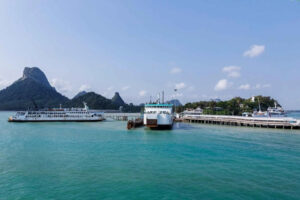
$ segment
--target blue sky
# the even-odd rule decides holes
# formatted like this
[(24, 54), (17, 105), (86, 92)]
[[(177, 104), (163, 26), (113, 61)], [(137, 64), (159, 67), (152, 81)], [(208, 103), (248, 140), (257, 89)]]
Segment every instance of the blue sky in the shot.
[[(60, 1), (56, 0), (46, 1), (23, 1), (1, 0), (0, 7), (0, 87), (3, 88), (20, 77), (25, 66), (38, 66), (44, 71), (52, 84), (64, 95), (71, 97), (82, 89), (99, 93), (109, 98), (118, 90), (126, 102), (141, 103), (149, 100), (150, 95), (155, 96), (164, 89), (167, 99), (175, 97), (183, 102), (205, 100), (212, 98), (228, 99), (235, 96), (249, 97), (253, 95), (269, 95), (277, 99), (286, 109), (300, 109), (300, 39), (300, 2), (295, 0), (250, 0), (240, 1), (236, 0), (182, 1), (144, 1), (132, 0), (90, 1)], [(179, 90), (174, 94), (174, 88)]]

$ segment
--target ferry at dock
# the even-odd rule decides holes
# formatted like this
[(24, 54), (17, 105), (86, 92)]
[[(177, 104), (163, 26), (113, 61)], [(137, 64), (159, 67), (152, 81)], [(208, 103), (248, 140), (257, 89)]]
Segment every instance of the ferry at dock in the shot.
[(269, 112), (270, 117), (286, 117), (286, 114), (283, 108), (279, 106), (278, 107), (276, 101), (275, 103), (275, 107), (269, 107), (267, 110), (268, 114)]
[(84, 107), (82, 108), (60, 108), (46, 109), (34, 111), (35, 110), (29, 111), (21, 111), (17, 112), (14, 116), (9, 117), (8, 121), (11, 122), (96, 122), (104, 120), (103, 114), (89, 111), (89, 109), (86, 103), (84, 101)]
[(144, 110), (144, 125), (152, 129), (172, 129), (174, 118), (173, 108), (173, 104), (170, 104), (159, 103), (155, 104), (146, 104)]
[(282, 107), (278, 107), (276, 103), (275, 102), (275, 107), (270, 107), (266, 110), (268, 111), (261, 111), (260, 105), (259, 107), (259, 111), (257, 111), (253, 112), (252, 116), (255, 117), (265, 117), (269, 118), (273, 117), (282, 118), (286, 117), (286, 115), (284, 109)]
[(195, 108), (197, 109), (187, 109), (183, 112), (182, 113), (181, 115), (184, 117), (189, 117), (198, 116), (203, 114), (203, 109), (202, 109), (199, 107)]

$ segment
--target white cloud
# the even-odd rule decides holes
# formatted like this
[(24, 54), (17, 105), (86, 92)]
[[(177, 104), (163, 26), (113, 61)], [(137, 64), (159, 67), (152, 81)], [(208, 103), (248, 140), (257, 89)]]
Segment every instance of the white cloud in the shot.
[(79, 91), (86, 91), (91, 89), (91, 87), (89, 85), (85, 84), (84, 84), (80, 86)]
[(108, 91), (112, 91), (114, 88), (115, 87), (111, 86), (107, 88)]
[(11, 84), (11, 81), (10, 81), (0, 78), (0, 89), (4, 89), (5, 88)]
[(252, 45), (249, 50), (245, 51), (243, 55), (246, 57), (250, 57), (251, 58), (261, 55), (265, 50), (265, 46), (263, 45)]
[(68, 94), (72, 93), (73, 90), (71, 85), (70, 82), (63, 80), (55, 78), (50, 81), (51, 85), (57, 89), (60, 93), (64, 93), (70, 95)]
[(241, 90), (247, 90), (251, 89), (251, 88), (250, 84), (242, 84), (244, 85), (240, 85), (239, 88)]
[(131, 88), (129, 87), (131, 86), (125, 86), (121, 88), (124, 92), (125, 91)]
[(231, 77), (235, 78), (240, 77), (241, 73), (240, 75), (240, 69), (242, 69), (238, 66), (226, 66), (221, 70), (226, 73), (227, 73), (229, 77)]
[(139, 93), (139, 95), (143, 97), (144, 96), (147, 94), (147, 91), (143, 90), (142, 89)]
[(242, 90), (246, 90), (255, 89), (253, 90), (258, 89), (262, 89), (271, 87), (271, 85), (269, 84), (257, 84), (253, 86), (252, 86), (249, 84), (244, 84), (240, 85), (238, 89)]
[(175, 84), (175, 89), (179, 90), (180, 89), (184, 89), (186, 86), (187, 85), (183, 82)]
[(189, 86), (188, 89), (190, 91), (194, 91), (195, 89), (195, 87), (193, 86)]
[(171, 99), (175, 99), (176, 98), (184, 96), (183, 95), (183, 93), (176, 93), (172, 95), (170, 95), (170, 96)]
[(237, 78), (241, 76), (240, 73), (241, 72), (235, 71), (231, 72), (227, 75), (230, 77)]
[(227, 72), (238, 71), (240, 70), (240, 67), (239, 66), (235, 66), (231, 65), (233, 66), (227, 66), (223, 68), (223, 72)]
[(175, 67), (171, 69), (170, 73), (173, 74), (177, 74), (182, 72), (182, 69), (177, 67)]
[(254, 89), (259, 89), (268, 88), (272, 86), (269, 84), (256, 84), (254, 87)]
[(223, 79), (221, 80), (219, 80), (214, 89), (217, 91), (225, 90), (229, 88), (231, 84), (227, 81), (229, 80)]

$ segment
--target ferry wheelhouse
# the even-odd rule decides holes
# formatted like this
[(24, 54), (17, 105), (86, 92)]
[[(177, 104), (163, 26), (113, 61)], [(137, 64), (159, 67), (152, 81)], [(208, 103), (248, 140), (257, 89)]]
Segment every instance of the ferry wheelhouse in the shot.
[(103, 114), (102, 113), (90, 112), (88, 107), (86, 103), (84, 101), (84, 108), (60, 108), (46, 109), (34, 111), (22, 111), (18, 112), (13, 116), (9, 117), (8, 121), (11, 122), (95, 122), (104, 120)]
[(144, 110), (144, 125), (150, 128), (155, 129), (171, 129), (173, 125), (174, 116), (173, 109), (173, 104), (163, 104), (160, 103), (156, 104), (146, 104)]

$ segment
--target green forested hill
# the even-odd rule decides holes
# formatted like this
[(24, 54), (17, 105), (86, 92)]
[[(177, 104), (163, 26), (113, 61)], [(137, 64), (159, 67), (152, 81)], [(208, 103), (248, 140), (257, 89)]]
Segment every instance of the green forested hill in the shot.
[(16, 81), (8, 87), (0, 91), (0, 110), (23, 110), (40, 108), (46, 108), (59, 107), (61, 103), (65, 107), (83, 107), (83, 102), (86, 102), (91, 109), (110, 109), (117, 110), (121, 107), (123, 111), (128, 112), (140, 112), (141, 107), (130, 104), (129, 105), (125, 103), (117, 92), (113, 98), (109, 99), (102, 96), (93, 92), (81, 92), (71, 100), (57, 92), (55, 88), (50, 85), (45, 75), (39, 68), (35, 67), (30, 68), (25, 66), (22, 77)]
[(262, 111), (266, 111), (268, 107), (274, 107), (275, 103), (275, 101), (279, 107), (281, 105), (274, 99), (268, 96), (255, 96), (254, 101), (252, 101), (252, 98), (246, 99), (240, 97), (236, 97), (232, 99), (225, 101), (202, 101), (190, 103), (185, 104), (184, 106), (180, 107), (177, 108), (178, 111), (183, 111), (184, 109), (201, 107), (204, 111), (205, 114), (213, 114), (236, 115), (240, 115), (244, 112), (253, 112), (253, 110), (258, 110), (259, 106), (259, 102), (260, 103), (261, 109)]
[(106, 98), (100, 95), (93, 92), (89, 92), (85, 94), (84, 94), (69, 101), (64, 104), (64, 107), (81, 107), (83, 106), (83, 102), (86, 102), (91, 109), (119, 109), (119, 106), (113, 103), (112, 100)]
[(18, 80), (8, 87), (0, 91), (0, 110), (22, 110), (35, 107), (34, 103), (40, 108), (49, 107), (53, 107), (68, 101), (68, 99), (56, 91), (55, 88), (51, 87), (42, 71), (37, 68), (25, 68), (24, 70), (23, 77)]

